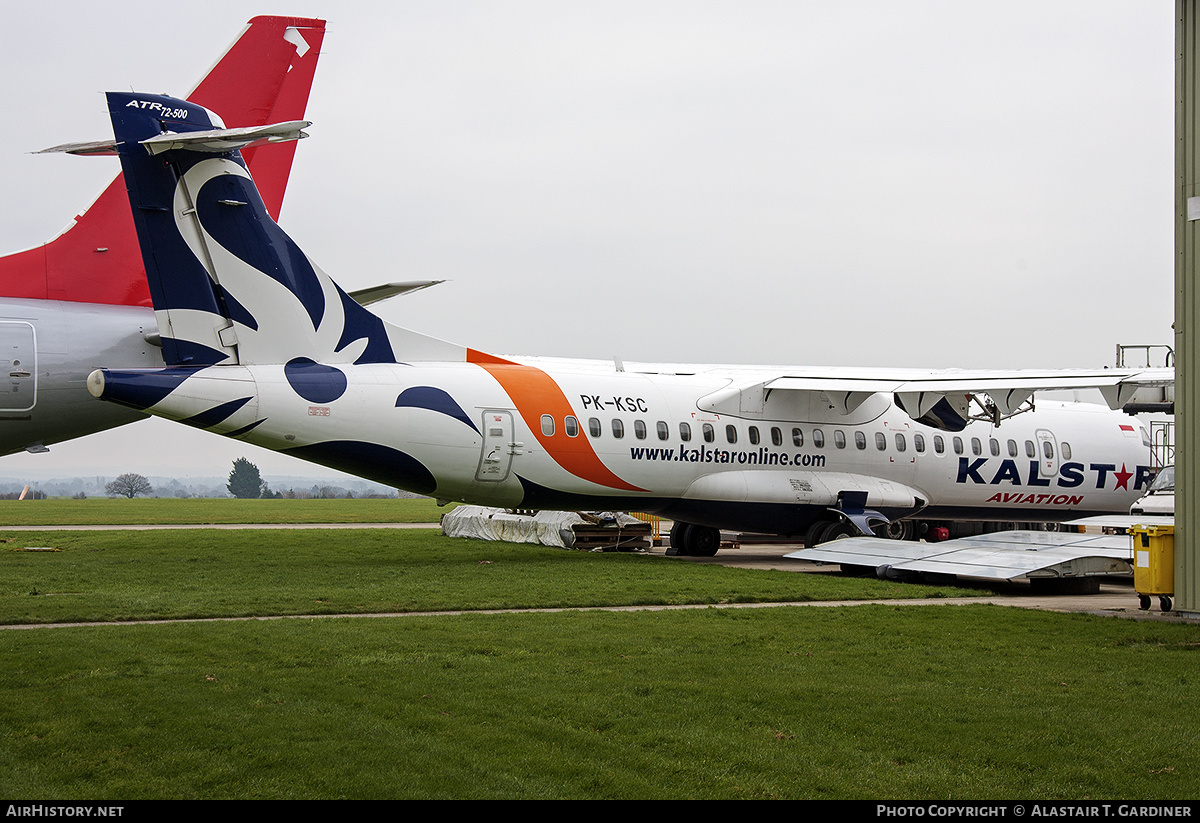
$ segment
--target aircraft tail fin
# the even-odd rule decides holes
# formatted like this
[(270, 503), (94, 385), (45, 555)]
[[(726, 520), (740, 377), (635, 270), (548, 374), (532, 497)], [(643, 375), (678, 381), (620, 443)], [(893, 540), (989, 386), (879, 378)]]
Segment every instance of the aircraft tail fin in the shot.
[(206, 109), (183, 100), (154, 95), (109, 92), (108, 104), (166, 359), (168, 365), (281, 364), (307, 360), (328, 363), (394, 363), (400, 350), (409, 358), (463, 360), (466, 350), (388, 325), (358, 303), (315, 266), (273, 219), (246, 169), (240, 150), (304, 137), (304, 120), (250, 129), (225, 129)]
[[(229, 128), (257, 126), (303, 119), (325, 32), (326, 21), (319, 19), (276, 16), (260, 16), (250, 19), (245, 30), (186, 99), (218, 114)], [(248, 148), (242, 152), (271, 216), (278, 220), (296, 146), (293, 141), (268, 148)]]
[[(76, 216), (69, 227), (46, 244), (0, 258), (0, 296), (125, 305), (152, 305), (139, 249), (127, 204), (124, 181), (119, 175), (88, 209)], [(306, 107), (325, 31), (325, 20), (293, 17), (255, 16), (187, 99), (219, 114), (229, 127), (259, 126), (273, 122), (302, 119)], [(245, 158), (271, 215), (277, 219), (291, 170), (295, 144), (286, 144), (276, 147), (247, 150)]]

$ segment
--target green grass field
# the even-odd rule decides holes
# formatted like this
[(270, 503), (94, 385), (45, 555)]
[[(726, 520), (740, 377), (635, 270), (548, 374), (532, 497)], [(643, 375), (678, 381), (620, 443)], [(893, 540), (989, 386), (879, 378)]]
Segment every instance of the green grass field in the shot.
[[(163, 618), (163, 624), (0, 629), (0, 796), (17, 799), (256, 798), (593, 798), (1183, 799), (1199, 796), (1197, 626), (976, 606), (860, 606), (610, 612), (602, 611), (182, 622), (173, 618), (498, 608), (793, 601), (963, 594), (960, 590), (819, 575), (732, 569), (659, 557), (591, 553), (450, 539), (426, 530), (201, 530), (8, 533), (0, 549), (0, 614), (6, 624)], [(24, 546), (51, 546), (56, 552), (11, 551)]]
[(450, 508), (439, 508), (431, 498), (399, 499), (332, 499), (250, 500), (203, 498), (174, 499), (170, 498), (92, 498), (80, 500), (55, 498), (43, 500), (0, 500), (0, 526), (49, 525), (129, 525), (133, 524), (190, 525), (241, 523), (386, 523), (439, 522), (441, 515)]
[[(444, 537), (434, 530), (332, 529), (260, 530), (189, 530), (0, 532), (0, 602), (0, 624), (316, 614), (358, 614), (466, 609), (549, 608), (951, 596), (970, 595), (968, 590), (841, 577), (732, 569), (635, 554), (586, 553), (522, 544), (493, 543)], [(25, 547), (52, 548), (58, 551), (19, 551)]]

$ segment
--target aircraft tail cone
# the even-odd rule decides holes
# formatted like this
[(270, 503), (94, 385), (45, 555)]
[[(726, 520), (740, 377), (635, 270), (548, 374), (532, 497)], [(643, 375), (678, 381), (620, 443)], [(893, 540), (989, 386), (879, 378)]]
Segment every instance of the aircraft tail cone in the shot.
[(87, 379), (87, 390), (96, 398), (143, 411), (149, 410), (169, 395), (187, 379), (196, 375), (198, 370), (189, 368), (168, 368), (164, 369), (124, 370), (99, 369), (90, 373)]
[(105, 385), (105, 379), (103, 370), (98, 369), (91, 372), (86, 381), (87, 388), (90, 394), (99, 399), (104, 399)]

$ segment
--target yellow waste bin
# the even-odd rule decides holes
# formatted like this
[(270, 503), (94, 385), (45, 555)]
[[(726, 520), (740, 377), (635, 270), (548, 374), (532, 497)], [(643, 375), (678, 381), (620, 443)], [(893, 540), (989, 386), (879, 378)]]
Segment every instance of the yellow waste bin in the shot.
[(1170, 611), (1173, 592), (1174, 550), (1174, 526), (1155, 526), (1135, 525), (1131, 530), (1134, 560), (1134, 585), (1139, 597), (1140, 609), (1149, 610), (1152, 596), (1158, 595), (1162, 611)]

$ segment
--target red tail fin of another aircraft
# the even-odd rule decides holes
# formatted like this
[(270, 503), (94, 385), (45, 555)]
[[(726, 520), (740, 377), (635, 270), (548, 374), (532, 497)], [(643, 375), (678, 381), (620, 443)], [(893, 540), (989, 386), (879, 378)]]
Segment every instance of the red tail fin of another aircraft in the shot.
[[(151, 300), (123, 179), (120, 174), (90, 207), (78, 216), (62, 234), (41, 246), (0, 257), (0, 296), (121, 305), (151, 306)], [(303, 119), (325, 30), (325, 20), (261, 15), (252, 19), (242, 33), (186, 99), (219, 114), (229, 129)], [(296, 146), (295, 142), (248, 149), (243, 154), (271, 216), (278, 218)]]

